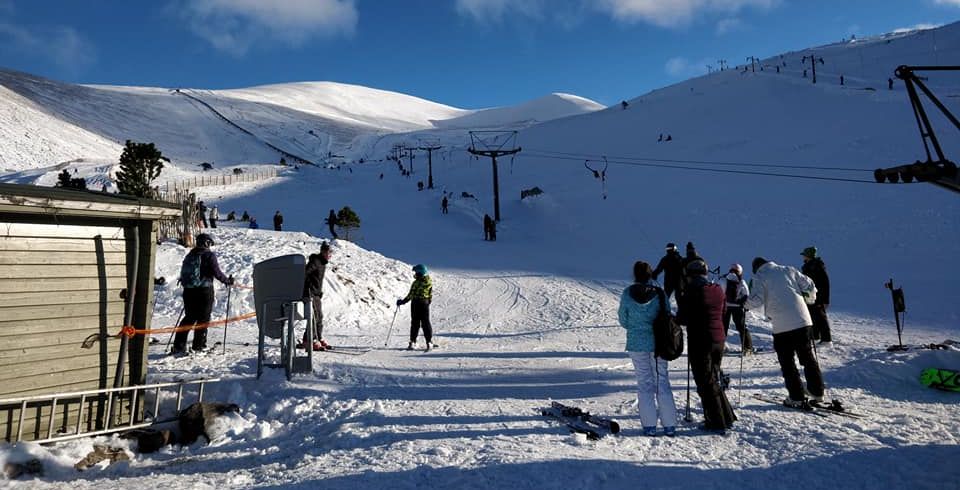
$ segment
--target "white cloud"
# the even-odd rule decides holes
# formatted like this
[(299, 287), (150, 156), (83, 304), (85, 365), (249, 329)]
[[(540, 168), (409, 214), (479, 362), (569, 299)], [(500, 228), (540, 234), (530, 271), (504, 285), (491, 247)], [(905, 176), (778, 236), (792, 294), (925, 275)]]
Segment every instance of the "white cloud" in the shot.
[[(899, 28), (893, 30), (893, 33), (896, 34), (905, 33), (914, 31), (923, 30), (934, 29), (942, 26), (944, 24), (925, 23), (921, 23), (912, 26)], [(960, 0), (957, 0), (957, 3), (960, 4)]]
[(742, 29), (744, 26), (743, 22), (738, 18), (728, 18), (720, 19), (716, 24), (715, 30), (717, 35), (724, 35)]
[(945, 5), (956, 6), (960, 7), (960, 0), (935, 0), (935, 3), (939, 5)]
[(263, 41), (278, 41), (291, 46), (300, 46), (312, 38), (354, 34), (358, 19), (358, 13), (353, 0), (180, 0), (175, 6), (195, 33), (209, 42), (217, 49), (239, 56), (245, 54), (250, 47)]
[(0, 22), (0, 53), (7, 52), (14, 52), (44, 58), (52, 62), (62, 69), (75, 73), (94, 63), (96, 56), (94, 46), (86, 38), (73, 28), (64, 26), (45, 26), (29, 29), (18, 23)]
[(460, 15), (472, 18), (478, 22), (501, 21), (506, 17), (517, 16), (532, 18), (541, 18), (544, 12), (545, 5), (544, 0), (455, 0), (455, 9)]
[(616, 19), (625, 22), (644, 22), (667, 28), (683, 26), (689, 23), (698, 16), (709, 13), (734, 14), (746, 8), (758, 8), (769, 9), (778, 4), (780, 0), (625, 0), (598, 0), (595, 7), (606, 12)]
[(692, 61), (684, 57), (675, 57), (668, 60), (665, 65), (665, 70), (667, 74), (674, 78), (683, 79), (702, 75), (707, 73), (708, 69), (707, 65), (711, 65), (713, 62), (707, 59)]

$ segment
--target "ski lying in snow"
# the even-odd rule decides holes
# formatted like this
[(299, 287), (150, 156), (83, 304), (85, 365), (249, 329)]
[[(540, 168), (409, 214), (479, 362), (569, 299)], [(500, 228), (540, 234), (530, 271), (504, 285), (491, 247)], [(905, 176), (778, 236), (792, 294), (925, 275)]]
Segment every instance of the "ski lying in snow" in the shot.
[(370, 352), (372, 348), (337, 347), (333, 348), (330, 348), (323, 351), (316, 351), (318, 352), (338, 354), (355, 355), (362, 355)]
[(863, 418), (867, 415), (861, 413), (851, 412), (837, 399), (833, 399), (829, 403), (823, 402), (810, 402), (811, 406), (818, 410), (831, 412), (840, 415), (856, 418)]
[(846, 409), (839, 400), (835, 399), (828, 403), (822, 402), (813, 402), (805, 401), (801, 407), (791, 407), (783, 404), (783, 401), (775, 398), (758, 393), (755, 393), (752, 397), (758, 400), (782, 406), (785, 408), (811, 413), (823, 417), (827, 417), (831, 415), (835, 415), (853, 418), (863, 418), (867, 416), (861, 413), (851, 412)]
[(618, 422), (609, 418), (601, 417), (593, 415), (577, 407), (565, 405), (554, 400), (551, 404), (551, 408), (560, 410), (563, 415), (567, 417), (574, 417), (579, 418), (584, 421), (602, 428), (612, 434), (619, 433), (620, 429)]
[(758, 393), (754, 393), (753, 398), (757, 400), (777, 405), (786, 409), (803, 412), (822, 417), (829, 417), (827, 411), (822, 411), (818, 410), (810, 404), (805, 402), (803, 406), (799, 407), (793, 407), (785, 405), (782, 400), (779, 400), (775, 398)]
[(936, 389), (946, 391), (960, 392), (960, 372), (948, 369), (932, 368), (927, 368), (922, 371), (920, 377), (920, 382), (925, 386)]
[(580, 418), (564, 415), (562, 411), (553, 407), (542, 408), (540, 413), (544, 416), (556, 419), (564, 424), (573, 432), (585, 434), (588, 440), (600, 440), (607, 432), (597, 426), (593, 426)]

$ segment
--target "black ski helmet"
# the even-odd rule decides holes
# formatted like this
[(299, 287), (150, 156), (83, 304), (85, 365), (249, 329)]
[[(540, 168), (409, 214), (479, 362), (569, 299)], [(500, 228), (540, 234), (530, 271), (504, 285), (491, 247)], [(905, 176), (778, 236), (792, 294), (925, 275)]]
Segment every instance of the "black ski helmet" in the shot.
[(206, 233), (199, 233), (196, 238), (196, 245), (199, 247), (206, 248), (215, 245), (215, 241), (211, 235)]

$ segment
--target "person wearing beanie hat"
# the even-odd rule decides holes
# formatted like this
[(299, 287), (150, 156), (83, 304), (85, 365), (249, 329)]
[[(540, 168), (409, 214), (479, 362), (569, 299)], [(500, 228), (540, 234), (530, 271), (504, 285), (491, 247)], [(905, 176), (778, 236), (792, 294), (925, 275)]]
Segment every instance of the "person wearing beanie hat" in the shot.
[(697, 260), (705, 262), (703, 258), (698, 254), (692, 242), (688, 242), (686, 245), (686, 254), (681, 263), (681, 272), (682, 270), (681, 281), (680, 294), (683, 294), (690, 278), (687, 272), (687, 268), (689, 264)]
[[(202, 233), (196, 236), (196, 245), (182, 261), (179, 280), (183, 290), (182, 295), (184, 316), (178, 327), (192, 327), (198, 324), (209, 323), (214, 303), (214, 279), (230, 287), (234, 284), (234, 276), (227, 276), (222, 272), (215, 253), (209, 248), (216, 243), (210, 234)], [(189, 329), (178, 330), (174, 336), (172, 354), (178, 355), (186, 353)], [(192, 350), (198, 352), (206, 349), (207, 330), (205, 326), (193, 331)]]
[(411, 301), (411, 318), (410, 339), (407, 349), (412, 350), (415, 346), (420, 329), (422, 328), (427, 351), (437, 346), (432, 340), (432, 328), (429, 308), (432, 298), (432, 282), (426, 266), (422, 264), (418, 264), (413, 267), (415, 278), (405, 298), (398, 299), (396, 303), (398, 307)]
[(822, 258), (818, 256), (817, 247), (812, 246), (804, 249), (802, 253), (803, 263), (801, 270), (804, 274), (812, 279), (817, 289), (817, 294), (815, 302), (808, 306), (813, 323), (813, 338), (820, 341), (820, 344), (826, 347), (832, 345), (831, 326), (827, 315), (827, 311), (830, 301), (830, 283), (829, 276)]
[(724, 290), (718, 285), (709, 282), (706, 277), (708, 268), (704, 259), (691, 260), (685, 269), (688, 281), (680, 300), (677, 318), (681, 324), (687, 326), (688, 344), (688, 362), (696, 384), (703, 408), (704, 420), (703, 429), (723, 433), (733, 425), (737, 418), (720, 384), (720, 366), (723, 356), (726, 337), (722, 322), (725, 306)]
[[(758, 257), (753, 261), (754, 273), (750, 286), (751, 291), (745, 307), (752, 310), (763, 308), (765, 316), (771, 319), (773, 334), (773, 343), (789, 397), (784, 400), (785, 406), (802, 407), (806, 402), (808, 392), (812, 401), (823, 401), (824, 383), (820, 367), (814, 352), (811, 339), (812, 321), (807, 304), (808, 300), (817, 296), (817, 288), (811, 279), (793, 267), (785, 266)], [(795, 361), (795, 357), (804, 368), (805, 388)]]
[(730, 266), (729, 271), (718, 283), (724, 288), (725, 293), (726, 307), (723, 317), (724, 331), (728, 332), (731, 319), (740, 335), (741, 347), (741, 355), (753, 354), (752, 339), (746, 325), (744, 304), (749, 296), (749, 287), (743, 279), (743, 267), (739, 264), (735, 263)]
[[(315, 351), (322, 351), (334, 349), (322, 338), (323, 328), (322, 298), (323, 294), (322, 289), (325, 271), (330, 259), (331, 249), (328, 242), (322, 241), (319, 254), (311, 254), (305, 267), (303, 295), (304, 301), (311, 301), (314, 328), (312, 345), (308, 345)], [(309, 337), (305, 330), (301, 344), (297, 348), (307, 348)]]
[(660, 273), (664, 273), (663, 289), (668, 301), (671, 294), (675, 294), (675, 301), (680, 297), (683, 272), (683, 259), (674, 243), (668, 243), (665, 248), (666, 252), (659, 262), (652, 274), (652, 278), (656, 280)]

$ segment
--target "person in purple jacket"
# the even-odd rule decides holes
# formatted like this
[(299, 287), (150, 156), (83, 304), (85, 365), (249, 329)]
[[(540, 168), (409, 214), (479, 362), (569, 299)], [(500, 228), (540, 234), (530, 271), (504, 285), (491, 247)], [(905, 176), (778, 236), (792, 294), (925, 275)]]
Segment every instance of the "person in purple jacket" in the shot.
[(680, 299), (677, 317), (680, 323), (687, 327), (688, 345), (688, 359), (701, 401), (705, 419), (702, 429), (722, 433), (729, 429), (737, 419), (729, 402), (719, 382), (720, 366), (723, 356), (726, 337), (722, 319), (725, 307), (725, 294), (723, 288), (707, 280), (708, 267), (704, 260), (692, 260), (685, 268), (688, 281), (683, 294)]
[[(196, 246), (187, 254), (182, 263), (179, 281), (183, 288), (184, 316), (179, 326), (182, 327), (208, 323), (210, 319), (214, 302), (214, 291), (213, 280), (215, 279), (226, 285), (230, 286), (234, 284), (233, 276), (228, 277), (221, 271), (215, 253), (209, 249), (214, 245), (214, 240), (209, 234), (201, 233), (196, 237)], [(172, 354), (182, 354), (186, 352), (186, 346), (189, 329), (176, 332)], [(204, 350), (206, 346), (207, 328), (194, 329), (192, 350), (196, 352)]]

